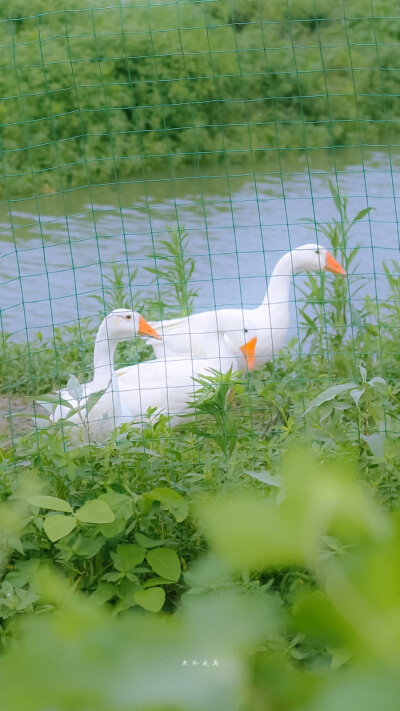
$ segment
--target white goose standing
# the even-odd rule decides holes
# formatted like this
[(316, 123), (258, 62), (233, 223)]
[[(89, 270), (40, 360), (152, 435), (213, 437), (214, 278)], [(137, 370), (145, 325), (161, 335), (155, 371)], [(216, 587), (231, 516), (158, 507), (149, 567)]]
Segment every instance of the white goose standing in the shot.
[(193, 408), (189, 401), (200, 386), (194, 380), (197, 376), (207, 374), (210, 368), (225, 373), (231, 368), (237, 371), (239, 357), (243, 357), (249, 370), (253, 369), (257, 338), (247, 333), (247, 341), (242, 329), (242, 344), (238, 351), (228, 335), (219, 333), (209, 346), (207, 357), (193, 358), (189, 355), (170, 353), (167, 358), (148, 361), (116, 370), (121, 406), (121, 417), (123, 421), (141, 423), (149, 408), (158, 408), (155, 417), (162, 413), (171, 416), (170, 425), (174, 427), (180, 420), (179, 415), (193, 412)]
[[(285, 254), (278, 262), (274, 269), (269, 282), (267, 292), (261, 305), (253, 309), (221, 309), (198, 313), (181, 318), (150, 323), (163, 337), (159, 344), (152, 344), (157, 358), (164, 358), (173, 353), (190, 355), (194, 358), (203, 358), (208, 356), (210, 347), (215, 350), (219, 332), (225, 332), (238, 349), (243, 330), (254, 333), (257, 339), (256, 367), (259, 367), (276, 355), (282, 347), (288, 330), (290, 317), (289, 306), (289, 296), (292, 277), (294, 273), (310, 271), (320, 272), (324, 270), (340, 275), (345, 275), (346, 271), (325, 248), (316, 244), (306, 244)], [(238, 361), (239, 369), (245, 366), (245, 360), (239, 356)]]
[[(81, 386), (81, 393), (79, 399), (75, 398), (65, 389), (59, 391), (59, 399), (68, 402), (70, 406), (61, 403), (57, 406), (52, 417), (53, 422), (63, 419), (87, 429), (93, 439), (101, 439), (120, 424), (121, 405), (113, 361), (115, 350), (120, 341), (133, 339), (139, 336), (149, 336), (153, 338), (160, 339), (159, 335), (138, 312), (126, 309), (116, 309), (103, 320), (98, 330), (94, 347), (94, 376), (92, 381)], [(92, 408), (87, 412), (85, 407), (90, 395), (104, 391)]]

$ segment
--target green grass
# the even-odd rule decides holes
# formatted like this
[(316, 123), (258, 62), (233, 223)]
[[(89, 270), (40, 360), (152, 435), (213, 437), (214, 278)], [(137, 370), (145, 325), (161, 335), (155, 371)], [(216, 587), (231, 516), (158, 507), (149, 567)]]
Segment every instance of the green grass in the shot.
[[(72, 447), (55, 426), (32, 432), (0, 448), (0, 547), (2, 579), (0, 590), (0, 638), (5, 650), (0, 657), (0, 711), (41, 711), (46, 704), (67, 711), (78, 708), (120, 711), (127, 709), (224, 709), (290, 711), (395, 709), (398, 702), (400, 643), (399, 608), (400, 411), (399, 390), (398, 295), (400, 276), (393, 265), (386, 265), (388, 298), (379, 308), (366, 296), (355, 317), (349, 297), (358, 286), (357, 247), (352, 245), (359, 216), (348, 216), (346, 200), (335, 195), (338, 216), (325, 229), (325, 241), (348, 268), (348, 280), (310, 278), (305, 287), (308, 304), (301, 313), (306, 339), (289, 343), (272, 362), (244, 379), (235, 374), (203, 378), (195, 420), (171, 429), (166, 416), (138, 431), (125, 425), (101, 446)], [(180, 287), (170, 308), (178, 308), (192, 265), (176, 248), (176, 235), (168, 253), (180, 262), (181, 273), (163, 272)], [(46, 391), (53, 382), (47, 364), (37, 357), (34, 393)], [(57, 353), (65, 375), (79, 359), (67, 345)], [(106, 295), (113, 305), (125, 282), (120, 274)], [(17, 368), (19, 345), (7, 342), (5, 355)], [(20, 384), (26, 393), (30, 374)], [(89, 367), (90, 346), (84, 352)], [(56, 357), (49, 345), (49, 362)]]

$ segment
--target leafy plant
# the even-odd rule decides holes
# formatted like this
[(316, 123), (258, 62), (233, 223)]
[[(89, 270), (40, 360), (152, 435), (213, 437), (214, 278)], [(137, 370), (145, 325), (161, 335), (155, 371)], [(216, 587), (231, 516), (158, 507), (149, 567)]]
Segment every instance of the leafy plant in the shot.
[(212, 427), (210, 432), (204, 428), (196, 427), (195, 432), (214, 441), (222, 451), (225, 457), (229, 459), (237, 443), (238, 423), (232, 406), (229, 402), (233, 387), (239, 383), (238, 374), (233, 372), (231, 367), (225, 374), (210, 368), (210, 375), (205, 374), (193, 378), (194, 382), (200, 385), (196, 390), (192, 403), (197, 414), (209, 415), (212, 419)]
[[(186, 256), (186, 251), (188, 247), (188, 236), (184, 229), (177, 230), (169, 229), (167, 240), (160, 240), (156, 249), (150, 256), (155, 262), (155, 267), (146, 267), (147, 271), (155, 275), (154, 283), (159, 291), (159, 298), (151, 304), (157, 312), (157, 318), (163, 319), (165, 312), (169, 317), (190, 315), (193, 310), (194, 299), (197, 295), (197, 291), (190, 287), (190, 281), (194, 273), (195, 263), (193, 257)], [(164, 290), (166, 285), (168, 289)]]
[(101, 308), (101, 312), (104, 316), (116, 309), (125, 308), (141, 311), (143, 307), (141, 292), (137, 290), (132, 293), (132, 285), (135, 281), (137, 276), (138, 268), (134, 268), (128, 277), (126, 274), (124, 266), (113, 262), (111, 266), (112, 271), (112, 275), (104, 275), (103, 279), (106, 285), (102, 285), (102, 294), (90, 294), (89, 298), (95, 299)]
[[(364, 282), (363, 278), (357, 275), (357, 257), (360, 246), (350, 247), (349, 243), (354, 226), (368, 214), (373, 208), (363, 208), (352, 220), (348, 215), (348, 198), (340, 195), (330, 180), (329, 185), (335, 206), (339, 216), (327, 224), (318, 224), (318, 231), (323, 234), (335, 259), (346, 269), (347, 277), (339, 279), (328, 279), (324, 273), (320, 276), (308, 276), (305, 285), (299, 289), (307, 301), (307, 308), (299, 309), (305, 328), (302, 344), (306, 342), (309, 348), (316, 350), (323, 357), (327, 356), (329, 360), (338, 354), (350, 328), (354, 336), (361, 319), (353, 304), (355, 298), (362, 288)], [(306, 221), (313, 223), (311, 219)]]

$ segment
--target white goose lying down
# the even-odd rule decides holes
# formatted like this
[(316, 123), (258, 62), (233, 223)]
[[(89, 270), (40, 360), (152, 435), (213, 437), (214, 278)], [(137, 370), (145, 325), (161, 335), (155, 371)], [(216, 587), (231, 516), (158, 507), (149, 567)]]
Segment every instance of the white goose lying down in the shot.
[[(82, 396), (79, 401), (71, 396), (67, 389), (59, 391), (60, 399), (69, 402), (73, 409), (79, 408), (79, 412), (73, 413), (69, 406), (61, 404), (57, 406), (52, 417), (53, 422), (64, 419), (75, 424), (89, 426), (91, 435), (106, 434), (119, 424), (119, 418), (121, 410), (119, 394), (113, 362), (114, 354), (117, 345), (120, 341), (134, 339), (138, 336), (148, 336), (159, 339), (160, 337), (139, 313), (126, 309), (117, 309), (110, 313), (102, 322), (98, 330), (94, 347), (94, 376), (92, 381), (82, 385)], [(86, 414), (85, 405), (90, 395), (101, 391), (105, 391), (90, 411)]]
[[(187, 317), (150, 323), (163, 337), (159, 343), (152, 343), (156, 357), (162, 359), (173, 353), (177, 353), (197, 359), (206, 357), (215, 349), (219, 333), (226, 333), (237, 350), (241, 343), (243, 330), (250, 332), (257, 337), (256, 367), (259, 367), (276, 355), (282, 347), (289, 327), (289, 294), (292, 277), (294, 273), (310, 271), (320, 272), (324, 270), (345, 276), (345, 271), (341, 266), (325, 248), (316, 244), (306, 244), (284, 255), (278, 262), (273, 271), (264, 300), (259, 307), (252, 309), (222, 309), (193, 314)], [(238, 360), (239, 369), (245, 366), (244, 358), (239, 353)]]
[(230, 368), (238, 370), (238, 358), (244, 358), (250, 371), (254, 366), (255, 350), (257, 338), (251, 336), (247, 342), (242, 329), (242, 344), (237, 350), (227, 334), (220, 333), (214, 343), (216, 347), (207, 357), (194, 359), (183, 355), (170, 355), (166, 360), (154, 360), (123, 368), (116, 371), (121, 407), (121, 421), (139, 423), (149, 408), (157, 407), (157, 416), (160, 412), (171, 416), (170, 425), (175, 425), (181, 420), (176, 416), (192, 412), (193, 408), (188, 403), (200, 385), (192, 379), (199, 375), (209, 374), (210, 367), (225, 374)]

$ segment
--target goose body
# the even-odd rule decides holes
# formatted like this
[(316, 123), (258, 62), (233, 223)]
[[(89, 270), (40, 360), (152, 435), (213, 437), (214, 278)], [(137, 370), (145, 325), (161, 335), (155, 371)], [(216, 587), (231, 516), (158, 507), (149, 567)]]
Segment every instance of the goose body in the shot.
[[(69, 405), (60, 403), (56, 408), (52, 417), (53, 422), (64, 419), (71, 423), (87, 428), (91, 435), (96, 439), (102, 438), (113, 429), (120, 424), (121, 405), (113, 361), (116, 346), (120, 341), (133, 339), (140, 335), (144, 335), (159, 338), (155, 330), (136, 312), (126, 309), (117, 309), (110, 313), (102, 322), (98, 330), (94, 347), (94, 376), (92, 381), (81, 386), (81, 392), (75, 397), (65, 389), (59, 391), (60, 400), (68, 401)], [(90, 395), (103, 392), (88, 413), (86, 409), (86, 405)]]
[[(166, 358), (170, 353), (191, 354), (195, 359), (208, 357), (210, 349), (215, 349), (219, 332), (225, 332), (237, 348), (242, 332), (253, 332), (257, 338), (256, 367), (259, 367), (276, 355), (284, 344), (290, 321), (289, 300), (291, 281), (294, 273), (310, 271), (320, 272), (324, 270), (339, 274), (347, 273), (326, 249), (316, 244), (307, 244), (285, 254), (278, 262), (274, 269), (269, 282), (267, 292), (261, 305), (253, 309), (221, 309), (193, 314), (187, 317), (150, 323), (161, 334), (162, 340), (153, 346), (156, 358)], [(240, 369), (245, 366), (244, 358), (239, 354), (237, 364)]]
[(208, 356), (196, 358), (183, 354), (171, 353), (167, 358), (148, 361), (121, 369), (116, 372), (121, 405), (121, 417), (123, 421), (141, 423), (149, 408), (157, 408), (156, 416), (162, 413), (171, 416), (170, 425), (175, 425), (180, 421), (178, 416), (192, 412), (190, 401), (200, 386), (194, 379), (200, 375), (209, 374), (210, 368), (225, 373), (231, 368), (237, 370), (239, 356), (243, 356), (251, 369), (254, 359), (254, 353), (256, 338), (252, 338), (241, 346), (238, 352), (228, 335), (220, 333), (214, 344), (214, 351), (210, 347)]

